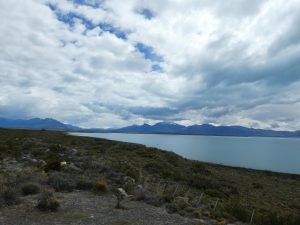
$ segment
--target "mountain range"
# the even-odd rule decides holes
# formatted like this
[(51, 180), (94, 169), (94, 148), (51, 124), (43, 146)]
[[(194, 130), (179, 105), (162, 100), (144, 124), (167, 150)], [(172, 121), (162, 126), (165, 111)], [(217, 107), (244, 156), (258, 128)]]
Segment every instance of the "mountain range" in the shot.
[(249, 128), (241, 126), (215, 126), (208, 124), (185, 126), (173, 123), (165, 123), (164, 122), (151, 125), (146, 124), (140, 125), (135, 125), (122, 128), (118, 129), (110, 130), (114, 132), (127, 133), (148, 133), (171, 134), (197, 135), (223, 136), (231, 136), (254, 137), (296, 137), (300, 137), (300, 131), (279, 131), (260, 129)]
[(143, 133), (166, 134), (198, 135), (223, 136), (231, 136), (254, 137), (300, 137), (300, 131), (280, 131), (261, 129), (249, 128), (241, 126), (216, 126), (209, 124), (195, 125), (189, 126), (185, 126), (174, 123), (170, 123), (162, 122), (152, 125), (147, 124), (139, 125), (134, 125), (116, 129), (108, 129), (94, 128), (86, 129), (75, 126), (68, 124), (63, 123), (57, 120), (49, 118), (44, 119), (36, 118), (26, 120), (22, 119), (15, 120), (3, 118), (0, 118), (0, 127), (5, 128), (14, 128), (37, 129), (60, 130), (80, 131), (91, 132), (105, 132), (128, 133)]
[(37, 118), (28, 119), (28, 120), (23, 119), (11, 120), (13, 119), (0, 118), (0, 127), (5, 128), (15, 128), (34, 129), (41, 129), (60, 130), (81, 130), (81, 128), (80, 127), (72, 126), (74, 125), (65, 124), (57, 120), (50, 118), (43, 119)]

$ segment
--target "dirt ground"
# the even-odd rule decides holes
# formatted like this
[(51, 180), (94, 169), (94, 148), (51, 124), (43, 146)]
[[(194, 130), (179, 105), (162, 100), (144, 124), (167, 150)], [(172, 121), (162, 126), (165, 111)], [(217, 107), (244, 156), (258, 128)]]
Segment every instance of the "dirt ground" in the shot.
[(60, 209), (55, 212), (41, 212), (37, 209), (35, 207), (37, 201), (38, 195), (23, 197), (22, 202), (18, 205), (13, 206), (0, 210), (0, 225), (65, 225), (69, 224), (84, 225), (152, 225), (185, 225), (194, 224), (194, 221), (190, 219), (184, 218), (176, 214), (168, 214), (164, 208), (156, 207), (151, 206), (142, 202), (132, 201), (124, 201), (122, 204), (125, 209), (115, 209), (116, 201), (114, 195), (97, 195), (89, 192), (77, 191), (69, 193), (57, 193), (56, 196), (60, 198), (62, 203)]

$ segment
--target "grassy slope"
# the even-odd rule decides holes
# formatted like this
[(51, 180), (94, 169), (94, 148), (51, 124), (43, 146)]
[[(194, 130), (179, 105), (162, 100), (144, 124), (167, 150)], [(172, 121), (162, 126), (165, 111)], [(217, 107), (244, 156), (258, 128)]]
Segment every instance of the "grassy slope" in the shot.
[[(201, 210), (199, 218), (203, 215), (215, 218), (224, 218), (248, 221), (251, 215), (252, 209), (256, 210), (255, 217), (256, 223), (271, 224), (297, 224), (296, 218), (300, 213), (300, 176), (274, 173), (221, 166), (187, 160), (173, 153), (168, 152), (135, 144), (131, 144), (92, 138), (68, 136), (61, 132), (16, 130), (0, 129), (0, 157), (4, 160), (11, 157), (22, 163), (20, 175), (26, 170), (28, 174), (38, 173), (46, 168), (40, 168), (33, 164), (22, 162), (24, 155), (33, 155), (35, 159), (42, 159), (49, 163), (53, 158), (53, 154), (60, 154), (62, 158), (68, 162), (75, 162), (84, 172), (80, 175), (92, 180), (96, 177), (106, 177), (112, 187), (117, 185), (113, 177), (115, 173), (120, 173), (134, 178), (135, 180), (157, 194), (163, 195), (164, 204), (172, 206), (174, 197), (182, 195), (189, 196), (194, 205), (201, 193), (205, 193), (204, 197), (201, 202)], [(14, 177), (16, 184), (22, 183), (20, 177), (16, 178), (17, 173), (9, 170), (3, 170), (6, 165), (3, 160), (0, 176), (0, 187), (2, 178), (2, 186), (9, 185), (6, 177)], [(176, 211), (183, 215), (191, 216), (189, 212), (171, 206), (172, 211)], [(217, 209), (213, 212), (212, 207), (218, 198), (220, 200)], [(69, 151), (76, 148), (76, 154), (71, 156)], [(47, 180), (51, 170), (44, 175)], [(275, 222), (270, 220), (277, 218)], [(194, 210), (193, 216), (197, 214)]]

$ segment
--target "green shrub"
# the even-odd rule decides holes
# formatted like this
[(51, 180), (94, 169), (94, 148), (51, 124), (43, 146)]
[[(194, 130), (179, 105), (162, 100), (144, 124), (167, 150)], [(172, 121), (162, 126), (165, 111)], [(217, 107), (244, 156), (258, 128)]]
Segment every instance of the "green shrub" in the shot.
[(67, 149), (65, 147), (59, 144), (52, 144), (50, 147), (50, 151), (54, 153), (59, 153), (64, 151)]
[(192, 162), (191, 163), (191, 171), (194, 173), (198, 173), (204, 175), (210, 175), (211, 173), (206, 167), (203, 163), (195, 161), (194, 161)]
[(290, 224), (286, 222), (288, 218), (284, 218), (282, 217), (276, 212), (272, 210), (270, 212), (266, 212), (261, 215), (259, 219), (256, 218), (255, 221), (256, 222), (260, 224), (267, 225), (281, 225)]
[(226, 196), (220, 191), (215, 189), (207, 189), (206, 191), (205, 189), (205, 194), (206, 194), (212, 197), (222, 198)]
[(52, 187), (57, 191), (71, 191), (76, 188), (76, 179), (74, 179), (74, 177), (68, 174), (57, 172), (50, 174), (48, 181), (48, 184)]
[(38, 202), (37, 207), (39, 209), (42, 211), (55, 211), (59, 208), (60, 204), (60, 200), (58, 198), (54, 197), (53, 190), (49, 189), (46, 189), (42, 194)]
[(249, 222), (250, 218), (250, 214), (249, 213), (244, 206), (239, 203), (240, 202), (236, 202), (230, 207), (232, 207), (231, 210), (231, 215), (232, 215), (239, 220), (243, 222)]
[(252, 183), (252, 186), (256, 189), (263, 189), (263, 185), (259, 183)]
[(65, 160), (58, 154), (56, 153), (50, 153), (45, 159), (46, 163), (47, 163), (44, 169), (45, 169), (46, 172), (53, 170), (56, 171), (60, 171), (62, 167), (61, 166), (61, 162)]
[(16, 189), (12, 188), (5, 188), (2, 192), (0, 198), (1, 198), (0, 201), (2, 206), (13, 205), (18, 204), (20, 201), (18, 193)]
[(31, 183), (24, 183), (26, 184), (22, 185), (21, 190), (24, 196), (25, 195), (30, 195), (39, 193), (41, 188), (39, 184), (38, 183), (34, 183), (30, 182)]
[(135, 189), (135, 184), (129, 182), (125, 184), (124, 183), (123, 187), (126, 192), (126, 193), (131, 194), (133, 194)]
[(207, 177), (200, 174), (192, 174), (191, 176), (187, 176), (186, 178), (189, 185), (198, 189), (219, 189), (217, 184)]
[(119, 172), (125, 174), (130, 177), (134, 179), (135, 181), (139, 181), (140, 177), (140, 170), (134, 166), (130, 163), (126, 161), (120, 161), (120, 160), (116, 162), (114, 166), (114, 169)]
[(177, 181), (181, 180), (183, 179), (182, 174), (182, 173), (179, 168), (167, 162), (159, 161), (151, 161), (146, 164), (145, 163), (144, 169), (150, 173), (155, 175), (159, 175), (163, 178), (169, 179), (173, 179)]
[(287, 225), (299, 225), (300, 223), (300, 215), (288, 215), (285, 219)]
[(80, 190), (91, 190), (93, 188), (94, 184), (94, 182), (89, 178), (85, 176), (81, 176), (77, 178), (76, 183), (76, 188), (78, 188)]
[(166, 209), (168, 213), (175, 213), (180, 211), (180, 209), (178, 205), (174, 203), (169, 203), (167, 204), (166, 205)]
[(137, 188), (139, 189), (135, 190), (134, 197), (137, 201), (143, 201), (147, 203), (148, 204), (156, 206), (161, 206), (164, 202), (163, 198), (160, 196), (155, 194), (144, 188)]

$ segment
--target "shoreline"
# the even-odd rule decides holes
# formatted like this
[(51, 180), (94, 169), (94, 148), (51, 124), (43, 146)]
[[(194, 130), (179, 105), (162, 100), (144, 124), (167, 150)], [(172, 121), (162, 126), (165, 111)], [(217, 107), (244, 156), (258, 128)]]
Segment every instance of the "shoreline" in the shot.
[[(133, 142), (121, 141), (109, 139), (108, 138), (96, 137), (78, 135), (74, 135), (70, 133), (82, 133), (80, 132), (66, 132), (67, 135), (79, 137), (84, 137), (93, 138), (110, 141), (123, 143), (141, 145), (146, 148), (153, 148), (157, 149), (161, 151), (170, 152), (175, 154), (178, 156), (183, 158), (187, 160), (201, 162), (201, 163), (213, 166), (222, 167), (240, 170), (251, 172), (258, 172), (266, 174), (275, 174), (283, 177), (287, 176), (292, 177), (296, 177), (293, 179), (300, 179), (300, 173), (292, 173), (275, 171), (264, 169), (258, 169), (246, 167), (230, 165), (219, 163), (210, 162), (187, 158), (171, 150), (162, 149), (157, 147), (147, 146), (148, 145)], [(145, 134), (143, 133), (116, 133), (119, 134)], [(170, 135), (168, 134), (154, 134), (157, 135)], [(226, 136), (212, 136), (215, 137), (228, 137)], [(100, 133), (98, 132), (96, 133), (92, 133), (90, 134), (95, 134)], [(239, 138), (245, 138), (243, 137), (236, 137)], [(209, 137), (213, 137), (211, 136), (206, 136)], [(197, 136), (199, 135), (195, 135), (193, 136)], [(237, 136), (232, 136), (235, 137)]]

